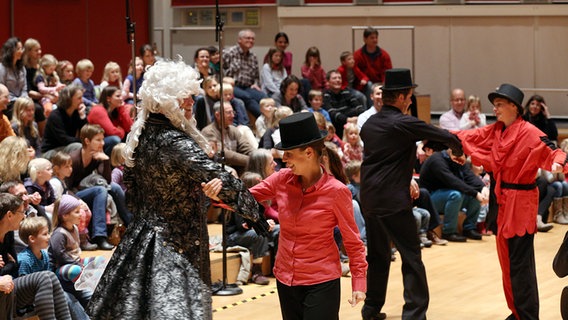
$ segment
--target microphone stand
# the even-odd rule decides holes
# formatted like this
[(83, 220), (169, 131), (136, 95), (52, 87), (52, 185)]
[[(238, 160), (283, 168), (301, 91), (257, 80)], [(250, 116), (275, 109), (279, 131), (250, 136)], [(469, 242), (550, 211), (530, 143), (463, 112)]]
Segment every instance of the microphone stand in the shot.
[(133, 104), (135, 111), (137, 104), (137, 90), (136, 85), (137, 81), (136, 76), (136, 63), (135, 40), (135, 22), (131, 21), (130, 13), (131, 13), (129, 0), (126, 0), (126, 35), (127, 43), (131, 45), (131, 58), (132, 56), (131, 63), (132, 76), (133, 100)]
[[(224, 22), (222, 21), (219, 9), (219, 0), (216, 0), (216, 40), (219, 44), (220, 64), (219, 78), (220, 106), (220, 125), (221, 141), (220, 160), (222, 169), (225, 170), (225, 152), (224, 139), (225, 123), (223, 89), (223, 30)], [(231, 214), (225, 209), (221, 209), (222, 223), (222, 273), (223, 279), (218, 289), (214, 288), (212, 291), (212, 295), (223, 296), (228, 296), (237, 295), (243, 293), (243, 290), (235, 284), (228, 284), (227, 275), (227, 241), (226, 226), (228, 214)]]

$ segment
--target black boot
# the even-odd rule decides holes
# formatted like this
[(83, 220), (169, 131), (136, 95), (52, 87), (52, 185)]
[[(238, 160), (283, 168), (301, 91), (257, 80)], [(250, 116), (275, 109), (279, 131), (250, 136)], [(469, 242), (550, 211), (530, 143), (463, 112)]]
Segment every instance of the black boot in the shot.
[(80, 234), (80, 246), (83, 251), (92, 251), (97, 250), (98, 247), (97, 244), (90, 243), (88, 240), (88, 235), (86, 234)]
[(114, 249), (114, 246), (108, 243), (106, 238), (104, 237), (95, 237), (93, 240), (97, 245), (100, 250), (110, 250)]

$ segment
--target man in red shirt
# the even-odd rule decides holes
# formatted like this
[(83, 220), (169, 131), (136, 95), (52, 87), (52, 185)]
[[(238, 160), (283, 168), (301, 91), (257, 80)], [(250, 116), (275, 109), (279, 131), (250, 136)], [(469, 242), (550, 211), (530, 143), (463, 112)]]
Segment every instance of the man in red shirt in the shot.
[(365, 46), (363, 46), (354, 53), (355, 65), (369, 78), (372, 83), (384, 83), (386, 69), (392, 69), (392, 64), (390, 56), (387, 51), (378, 46), (378, 31), (372, 27), (368, 27), (363, 33)]

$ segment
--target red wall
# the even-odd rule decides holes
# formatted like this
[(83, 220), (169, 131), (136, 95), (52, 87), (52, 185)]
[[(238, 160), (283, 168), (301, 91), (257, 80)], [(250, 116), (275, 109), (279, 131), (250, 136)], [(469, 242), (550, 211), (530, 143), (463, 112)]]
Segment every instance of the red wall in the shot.
[[(90, 59), (95, 65), (95, 72), (93, 76), (93, 81), (99, 84), (104, 66), (109, 61), (116, 61), (121, 65), (123, 72), (123, 78), (126, 73), (131, 56), (131, 48), (126, 39), (126, 25), (125, 18), (126, 14), (125, 1), (115, 0), (13, 0), (14, 6), (14, 35), (19, 37), (23, 41), (28, 38), (33, 37), (41, 43), (43, 53), (49, 53), (54, 55), (60, 60), (69, 60), (74, 63), (81, 59), (86, 58)], [(149, 0), (130, 0), (132, 9), (131, 16), (136, 25), (136, 54), (141, 45), (149, 41)], [(10, 35), (10, 0), (0, 0), (0, 42), (3, 43)]]

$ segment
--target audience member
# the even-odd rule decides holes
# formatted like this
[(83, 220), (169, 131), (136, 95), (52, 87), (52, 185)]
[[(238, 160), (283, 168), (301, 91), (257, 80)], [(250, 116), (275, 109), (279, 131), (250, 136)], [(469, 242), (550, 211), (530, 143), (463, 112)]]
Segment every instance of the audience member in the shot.
[(339, 137), (343, 136), (343, 127), (348, 122), (357, 123), (357, 116), (365, 111), (366, 107), (360, 104), (360, 102), (346, 89), (342, 90), (341, 85), (342, 81), (341, 74), (335, 70), (330, 70), (327, 75), (327, 78), (329, 82), (329, 89), (324, 91), (324, 107), (329, 113), (337, 134)]
[[(562, 243), (557, 252), (554, 258), (552, 266), (555, 273), (558, 277), (562, 278), (568, 275), (568, 232), (567, 232)], [(562, 319), (568, 319), (568, 287), (564, 287), (561, 295), (560, 302), (560, 308)]]
[[(31, 160), (28, 164), (28, 170), (29, 177), (24, 180), (24, 185), (29, 195), (30, 194), (39, 194), (41, 198), (40, 204), (33, 204), (36, 209), (40, 212), (45, 212), (47, 206), (52, 206), (56, 199), (54, 190), (50, 183), (53, 173), (52, 169), (52, 165), (50, 161), (44, 158), (37, 158)], [(53, 210), (47, 210), (51, 212)]]
[[(429, 191), (435, 208), (440, 213), (444, 213), (444, 222), (442, 232), (442, 238), (454, 242), (465, 242), (468, 238), (476, 240), (481, 240), (482, 236), (477, 230), (477, 221), (480, 211), (481, 204), (488, 203), (489, 190), (485, 185), (465, 164), (465, 160), (452, 154), (451, 150), (445, 151), (436, 152), (425, 161), (420, 171), (420, 185)], [(463, 236), (458, 234), (458, 216), (460, 211), (466, 212), (466, 218), (463, 224)]]
[(96, 97), (95, 86), (94, 82), (91, 78), (94, 71), (94, 64), (88, 59), (83, 59), (78, 61), (75, 67), (76, 71), (77, 78), (73, 81), (73, 85), (81, 86), (84, 90), (83, 91), (83, 102), (89, 110), (94, 105), (98, 103), (98, 101)]
[(26, 82), (27, 86), (28, 94), (33, 100), (39, 102), (41, 95), (35, 82), (36, 73), (40, 70), (40, 60), (42, 57), (42, 53), (41, 46), (38, 40), (33, 38), (29, 38), (23, 43), (24, 51), (22, 57), (23, 64), (26, 70)]
[(357, 126), (361, 129), (365, 122), (373, 115), (380, 111), (383, 103), (382, 100), (382, 93), (381, 84), (376, 83), (372, 85), (371, 90), (370, 100), (372, 101), (373, 106), (362, 113), (358, 116), (357, 121)]
[(277, 107), (284, 106), (288, 106), (295, 113), (307, 110), (307, 106), (303, 98), (299, 93), (302, 89), (300, 80), (294, 75), (290, 75), (283, 80), (280, 86), (280, 90), (272, 95)]
[(217, 143), (217, 150), (221, 151), (221, 138), (224, 142), (224, 151), (226, 164), (234, 168), (238, 173), (242, 173), (248, 161), (250, 153), (255, 149), (250, 143), (240, 132), (236, 127), (232, 125), (234, 116), (233, 108), (229, 102), (224, 102), (224, 122), (225, 128), (223, 129), (224, 137), (221, 136), (221, 113), (221, 106), (220, 102), (216, 102), (214, 106), (215, 115), (215, 121), (204, 128), (202, 131), (203, 136), (211, 143)]
[(66, 86), (59, 81), (59, 77), (55, 71), (58, 62), (54, 56), (50, 54), (45, 54), (40, 60), (40, 68), (36, 73), (34, 80), (34, 83), (40, 95), (40, 99), (38, 99), (44, 111), (45, 117), (48, 117), (53, 109), (53, 105), (58, 102), (59, 92)]
[(347, 123), (344, 127), (343, 138), (344, 144), (343, 144), (341, 160), (344, 166), (351, 161), (362, 161), (363, 155), (363, 147), (361, 139), (359, 133), (359, 129), (356, 124), (352, 123)]
[(460, 122), (463, 115), (466, 101), (465, 98), (465, 94), (463, 90), (458, 88), (452, 90), (450, 100), (451, 109), (440, 116), (439, 123), (440, 127), (444, 129), (451, 130), (460, 130)]
[(67, 86), (72, 84), (73, 80), (75, 79), (74, 72), (74, 67), (72, 63), (70, 61), (66, 60), (61, 60), (63, 61), (59, 61), (56, 68), (56, 72), (60, 79), (61, 83), (67, 85)]
[(256, 119), (255, 123), (255, 127), (256, 131), (255, 136), (260, 140), (268, 128), (272, 126), (274, 115), (276, 109), (276, 105), (274, 99), (270, 98), (265, 98), (260, 101), (259, 106), (260, 104), (261, 115)]
[(219, 78), (220, 70), (220, 55), (218, 47), (212, 46), (210, 46), (207, 48), (210, 55), (210, 63), (209, 61), (211, 71), (212, 71), (211, 75), (217, 77), (215, 78)]
[[(545, 223), (548, 219), (549, 211), (552, 204), (553, 219), (556, 223), (563, 224), (568, 224), (568, 219), (564, 215), (562, 195), (562, 185), (554, 184), (553, 182), (554, 174), (545, 170), (539, 169), (536, 179), (536, 184), (539, 191), (539, 200), (537, 216), (537, 230), (540, 232), (547, 232), (553, 228), (553, 224)], [(557, 190), (558, 186), (560, 190)]]
[[(194, 67), (196, 71), (200, 74), (200, 80), (205, 79), (211, 75), (213, 75), (213, 71), (211, 69), (210, 64), (210, 55), (208, 49), (205, 47), (201, 47), (196, 50), (194, 56)], [(201, 95), (204, 94), (200, 92)]]
[(279, 150), (275, 149), (275, 145), (281, 142), (279, 127), (279, 121), (293, 114), (293, 111), (289, 107), (285, 106), (281, 106), (275, 110), (273, 120), (271, 125), (266, 131), (259, 143), (259, 148), (270, 149), (274, 159), (277, 164), (277, 169), (285, 167), (284, 163), (282, 161), (283, 152)]
[(38, 157), (41, 153), (41, 139), (37, 125), (34, 119), (34, 111), (35, 107), (32, 99), (28, 97), (19, 97), (14, 104), (14, 106), (11, 127), (16, 135), (26, 139), (28, 146), (35, 150), (35, 156)]
[(375, 28), (369, 27), (363, 31), (364, 44), (362, 47), (354, 52), (355, 65), (367, 76), (372, 83), (384, 83), (385, 79), (385, 72), (393, 67), (390, 56), (387, 51), (378, 46), (379, 34)]
[(288, 75), (283, 63), (283, 58), (284, 54), (283, 51), (277, 48), (270, 48), (267, 54), (268, 60), (263, 64), (262, 68), (261, 79), (262, 85), (262, 89), (268, 96), (272, 96), (272, 95), (280, 90), (281, 83)]
[(244, 103), (241, 99), (236, 98), (234, 95), (234, 87), (229, 83), (224, 82), (222, 90), (223, 90), (223, 101), (229, 102), (233, 108), (234, 114), (233, 124), (238, 127), (241, 126), (247, 126), (251, 123), (247, 113)]
[[(155, 50), (152, 45), (148, 44), (143, 44), (139, 49), (140, 58), (142, 59), (143, 63), (143, 68), (144, 72), (148, 68), (154, 65), (157, 59), (156, 58), (156, 54)], [(132, 60), (130, 64), (131, 66), (132, 64)]]
[[(113, 199), (120, 217), (127, 227), (132, 219), (132, 215), (126, 206), (125, 199), (125, 195), (120, 186), (112, 182), (112, 170), (109, 158), (103, 151), (104, 141), (104, 130), (98, 125), (92, 125), (88, 124), (81, 129), (80, 140), (81, 138), (82, 148), (70, 152), (73, 164), (73, 169), (72, 174), (68, 179), (68, 186), (72, 189), (78, 189), (85, 178), (89, 176), (95, 178), (96, 185), (100, 185), (101, 182), (107, 187), (108, 193)], [(101, 247), (108, 247), (102, 230), (95, 235), (93, 240)], [(101, 178), (106, 181), (98, 181)], [(77, 196), (81, 197), (78, 192)]]
[(259, 101), (267, 96), (259, 86), (260, 82), (259, 75), (259, 66), (257, 57), (254, 53), (250, 51), (253, 47), (255, 43), (255, 33), (249, 29), (239, 30), (237, 44), (225, 51), (223, 58), (224, 60), (223, 67), (225, 70), (225, 75), (233, 78), (235, 82), (234, 94), (238, 98), (244, 101), (247, 110), (255, 117), (260, 116), (260, 112)]
[(367, 100), (366, 96), (370, 95), (372, 83), (370, 82), (368, 77), (355, 65), (355, 61), (352, 53), (348, 51), (341, 52), (340, 59), (341, 64), (336, 70), (341, 74), (342, 80), (342, 85), (341, 89), (347, 89), (360, 101), (362, 105), (367, 106)]
[(128, 74), (126, 77), (122, 86), (122, 96), (125, 102), (129, 104), (133, 104), (134, 100), (134, 84), (136, 87), (136, 92), (138, 93), (143, 81), (144, 81), (143, 75), (144, 71), (144, 63), (142, 59), (136, 56), (135, 61), (135, 73), (136, 81), (133, 77), (132, 63), (129, 64)]
[(104, 144), (104, 151), (109, 157), (113, 147), (121, 141), (125, 140), (127, 135), (130, 131), (133, 121), (129, 114), (129, 109), (125, 106), (121, 96), (121, 91), (118, 87), (112, 86), (107, 86), (102, 91), (100, 97), (101, 105), (94, 105), (86, 118), (90, 124), (97, 124), (101, 126), (105, 132)]
[(331, 119), (329, 114), (327, 110), (323, 109), (323, 94), (321, 91), (317, 90), (310, 90), (308, 96), (310, 106), (308, 110), (313, 113), (319, 113), (324, 117), (326, 121), (331, 122)]
[[(10, 124), (10, 120), (3, 112), (0, 121), (0, 142), (9, 136), (14, 136), (15, 132)], [(7, 88), (4, 84), (0, 83), (0, 112), (6, 110), (9, 103), (9, 92)], [(33, 107), (33, 101), (31, 101), (32, 105)], [(32, 99), (27, 98), (30, 100)]]
[(467, 110), (462, 116), (460, 120), (460, 125), (459, 129), (462, 130), (472, 129), (482, 127), (486, 125), (486, 119), (485, 114), (481, 113), (481, 104), (480, 100), (478, 96), (470, 95), (467, 100)]
[(17, 310), (33, 305), (35, 313), (42, 319), (71, 319), (62, 288), (54, 273), (50, 271), (42, 271), (19, 277), (19, 272), (17, 256), (14, 246), (14, 231), (19, 229), (20, 223), (24, 218), (23, 200), (13, 195), (6, 193), (0, 193), (0, 255), (3, 261), (0, 271), (0, 292), (0, 319), (11, 319)]
[(535, 126), (548, 136), (549, 140), (557, 144), (558, 136), (558, 131), (555, 123), (550, 117), (550, 113), (543, 97), (539, 95), (534, 95), (530, 97), (525, 105), (523, 119), (529, 122)]
[(322, 91), (327, 88), (327, 81), (330, 80), (326, 78), (326, 74), (324, 70), (321, 65), (320, 53), (317, 47), (314, 46), (309, 48), (306, 52), (305, 60), (301, 67), (301, 72), (303, 78), (308, 80), (310, 85), (310, 90), (318, 90)]
[(26, 140), (23, 138), (15, 136), (10, 136), (0, 142), (0, 159), (3, 159), (0, 162), (0, 182), (4, 182), (14, 180), (20, 180), (21, 175), (26, 172), (28, 163), (30, 159), (28, 147)]
[(110, 159), (113, 169), (111, 174), (112, 178), (112, 181), (120, 186), (125, 193), (127, 189), (124, 183), (123, 173), (125, 162), (126, 160), (124, 154), (126, 143), (120, 143), (115, 145), (112, 151)]
[(45, 133), (42, 144), (41, 150), (44, 157), (49, 159), (55, 152), (67, 148), (67, 151), (72, 150), (77, 148), (80, 142), (79, 133), (82, 126), (87, 123), (86, 114), (86, 107), (83, 101), (83, 88), (80, 86), (72, 85), (66, 87), (61, 91), (57, 109), (53, 110), (48, 119)]
[[(287, 34), (283, 32), (279, 32), (275, 35), (274, 42), (276, 48), (283, 52), (282, 62), (288, 76), (292, 74), (292, 63), (293, 57), (292, 52), (286, 50), (289, 45), (289, 39)], [(268, 53), (264, 58), (264, 63), (270, 61)]]
[(210, 76), (205, 79), (202, 83), (202, 87), (204, 90), (205, 94), (197, 99), (194, 108), (194, 112), (196, 121), (196, 125), (199, 130), (201, 130), (210, 123), (214, 121), (214, 112), (213, 107), (215, 102), (219, 101), (219, 84), (214, 76)]
[(101, 81), (99, 85), (99, 90), (104, 90), (108, 86), (113, 86), (122, 89), (122, 84), (123, 82), (121, 70), (119, 64), (113, 61), (110, 61), (106, 63), (103, 71), (103, 75)]

